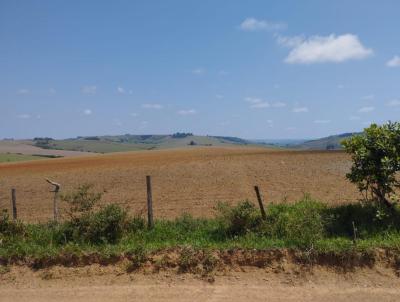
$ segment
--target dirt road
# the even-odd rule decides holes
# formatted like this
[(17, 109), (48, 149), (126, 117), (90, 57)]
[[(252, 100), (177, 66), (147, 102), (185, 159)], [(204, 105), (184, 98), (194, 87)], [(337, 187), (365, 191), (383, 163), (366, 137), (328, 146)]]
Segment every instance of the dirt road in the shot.
[(382, 302), (391, 301), (400, 301), (400, 285), (399, 278), (385, 271), (372, 271), (366, 270), (345, 274), (337, 274), (333, 272), (315, 272), (307, 276), (294, 276), (286, 273), (272, 274), (267, 274), (261, 270), (252, 270), (244, 272), (232, 272), (215, 278), (215, 282), (211, 284), (192, 275), (185, 275), (162, 273), (145, 275), (141, 274), (127, 274), (111, 272), (107, 268), (94, 273), (90, 269), (80, 268), (80, 273), (66, 271), (75, 269), (63, 269), (59, 273), (19, 271), (0, 283), (0, 302), (31, 302), (46, 301), (68, 302), (83, 301), (87, 302), (152, 301), (202, 301), (227, 301), (231, 302), (254, 301), (294, 301), (298, 302), (309, 301), (342, 301), (361, 302), (376, 301)]

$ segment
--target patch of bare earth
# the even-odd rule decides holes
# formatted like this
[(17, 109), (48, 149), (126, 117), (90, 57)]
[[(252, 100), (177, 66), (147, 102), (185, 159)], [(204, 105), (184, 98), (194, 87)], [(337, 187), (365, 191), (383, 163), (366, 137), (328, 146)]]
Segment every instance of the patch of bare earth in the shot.
[(60, 150), (44, 149), (37, 147), (26, 141), (0, 141), (0, 153), (17, 153), (27, 155), (52, 155), (66, 157), (86, 156), (89, 155), (93, 156), (93, 153), (76, 151)]
[(21, 219), (25, 221), (46, 221), (52, 217), (52, 193), (44, 178), (49, 178), (61, 184), (63, 192), (71, 190), (81, 184), (88, 183), (94, 184), (95, 189), (104, 193), (103, 200), (108, 203), (117, 203), (136, 213), (144, 209), (146, 204), (146, 194), (145, 175), (151, 175), (153, 183), (153, 205), (156, 218), (172, 218), (187, 212), (197, 217), (208, 217), (213, 215), (213, 209), (219, 200), (233, 204), (246, 199), (255, 200), (253, 185), (259, 185), (267, 202), (295, 201), (302, 197), (304, 193), (309, 193), (315, 198), (333, 204), (353, 201), (360, 197), (355, 187), (344, 178), (350, 166), (349, 156), (342, 152), (279, 151), (257, 148), (199, 148), (197, 149), (183, 149), (119, 153), (89, 157), (66, 158), (7, 164), (0, 164), (0, 208), (10, 207), (10, 188), (15, 187), (17, 191), (18, 212)]

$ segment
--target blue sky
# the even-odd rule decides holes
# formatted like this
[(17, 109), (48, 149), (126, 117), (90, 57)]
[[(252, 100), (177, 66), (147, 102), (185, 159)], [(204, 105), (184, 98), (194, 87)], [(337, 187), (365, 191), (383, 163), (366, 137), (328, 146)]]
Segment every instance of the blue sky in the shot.
[(277, 1), (150, 1), (0, 1), (0, 137), (28, 138), (41, 135), (62, 138), (84, 135), (123, 134), (161, 134), (185, 131), (201, 134), (238, 136), (245, 138), (311, 138), (352, 131), (359, 131), (370, 122), (382, 123), (388, 120), (399, 120), (400, 110), (400, 2), (395, 0)]

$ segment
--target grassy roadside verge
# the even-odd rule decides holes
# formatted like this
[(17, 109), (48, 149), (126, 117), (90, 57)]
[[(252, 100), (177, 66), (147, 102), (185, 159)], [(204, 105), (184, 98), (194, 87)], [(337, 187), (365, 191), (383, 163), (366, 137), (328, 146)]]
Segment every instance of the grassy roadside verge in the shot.
[[(138, 265), (143, 264), (150, 257), (168, 250), (178, 251), (180, 262), (191, 261), (184, 258), (203, 259), (198, 261), (206, 261), (212, 253), (218, 253), (218, 260), (228, 251), (248, 251), (254, 254), (264, 250), (267, 256), (270, 251), (292, 251), (298, 259), (319, 259), (328, 256), (343, 261), (347, 259), (366, 259), (378, 249), (382, 249), (394, 257), (394, 263), (400, 264), (400, 210), (390, 211), (373, 204), (354, 204), (330, 207), (307, 196), (293, 204), (272, 204), (267, 207), (267, 220), (262, 220), (257, 208), (251, 202), (243, 202), (233, 207), (221, 203), (216, 210), (216, 217), (211, 219), (196, 219), (186, 214), (174, 220), (157, 220), (153, 229), (148, 230), (144, 219), (140, 217), (130, 217), (125, 210), (114, 205), (110, 205), (103, 208), (96, 208), (95, 203), (101, 197), (94, 193), (89, 193), (87, 188), (64, 199), (70, 201), (71, 209), (63, 223), (27, 224), (11, 221), (7, 213), (3, 212), (0, 221), (0, 262), (4, 264), (23, 263), (39, 266), (45, 263), (70, 265), (94, 262), (106, 262), (126, 257)], [(255, 259), (253, 254), (249, 259)]]

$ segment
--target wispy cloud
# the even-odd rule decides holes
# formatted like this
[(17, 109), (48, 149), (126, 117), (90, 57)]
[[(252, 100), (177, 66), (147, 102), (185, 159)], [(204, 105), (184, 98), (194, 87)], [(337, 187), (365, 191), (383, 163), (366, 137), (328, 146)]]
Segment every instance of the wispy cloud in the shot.
[(121, 94), (125, 94), (126, 92), (124, 88), (120, 86), (118, 86), (117, 89), (117, 93)]
[(163, 109), (163, 106), (161, 104), (157, 104), (145, 103), (147, 104), (142, 104), (142, 108), (149, 109), (153, 109), (158, 110)]
[(306, 107), (297, 107), (293, 108), (292, 112), (297, 113), (305, 113), (309, 112), (309, 109)]
[(56, 89), (52, 88), (49, 88), (48, 91), (49, 94), (52, 95), (56, 94), (57, 90), (56, 92)]
[(132, 117), (136, 117), (139, 115), (136, 113), (130, 113), (130, 116)]
[(360, 120), (360, 117), (359, 116), (355, 116), (353, 115), (349, 117), (349, 120), (353, 121)]
[(346, 34), (337, 36), (333, 34), (326, 36), (312, 36), (306, 39), (300, 36), (289, 38), (291, 37), (278, 37), (278, 43), (286, 46), (292, 49), (285, 60), (286, 63), (297, 64), (325, 63), (329, 62), (338, 63), (354, 59), (358, 60), (367, 58), (373, 54), (373, 50), (365, 47), (359, 40), (358, 36), (351, 34)]
[(177, 113), (180, 115), (191, 115), (196, 114), (196, 110), (194, 109), (189, 109), (185, 110), (179, 110)]
[(281, 30), (286, 28), (288, 26), (284, 23), (272, 22), (265, 20), (261, 20), (251, 17), (250, 18), (246, 18), (239, 26), (240, 29), (244, 31), (276, 31)]
[(224, 97), (224, 95), (218, 94), (217, 94), (214, 96), (218, 99), (223, 99)]
[(267, 127), (268, 127), (272, 128), (274, 124), (273, 121), (274, 120), (266, 120)]
[(120, 94), (127, 94), (132, 95), (133, 93), (133, 91), (131, 90), (127, 90), (121, 86), (118, 86), (116, 90), (117, 93)]
[(386, 66), (391, 67), (400, 67), (400, 57), (396, 55), (397, 56), (395, 56), (391, 59), (388, 61), (387, 60)]
[(91, 95), (96, 94), (97, 90), (97, 86), (93, 85), (87, 85), (89, 86), (84, 86), (81, 88), (81, 92), (85, 94), (89, 94)]
[(84, 115), (92, 115), (92, 110), (90, 109), (85, 109), (83, 112)]
[(269, 102), (265, 101), (260, 98), (248, 97), (246, 97), (245, 100), (246, 102), (250, 103), (250, 108), (257, 109), (266, 108), (270, 107), (270, 106)]
[(17, 92), (17, 94), (21, 95), (25, 95), (30, 93), (30, 90), (25, 88), (21, 88), (23, 89), (19, 89)]
[(206, 70), (203, 68), (200, 67), (193, 69), (192, 72), (194, 75), (202, 75), (206, 73)]
[(363, 100), (368, 100), (366, 101), (371, 100), (375, 99), (375, 95), (371, 94), (370, 95), (366, 95), (361, 98)]
[(367, 107), (363, 107), (358, 110), (359, 113), (366, 113), (371, 112), (375, 110), (375, 107), (371, 106), (365, 106)]
[(22, 119), (27, 119), (31, 118), (31, 115), (29, 114), (23, 113), (25, 114), (21, 114), (17, 115), (17, 118)]
[(275, 108), (279, 108), (286, 107), (286, 103), (279, 101), (275, 102), (273, 102), (271, 103), (271, 107)]
[(392, 99), (394, 100), (390, 100), (386, 105), (390, 107), (396, 107), (400, 106), (400, 99)]
[(331, 122), (330, 120), (314, 120), (314, 123), (317, 124), (327, 124)]
[(260, 98), (256, 97), (246, 97), (244, 100), (248, 103), (250, 103), (250, 108), (258, 109), (265, 108), (270, 108), (268, 107), (275, 108), (281, 108), (286, 106), (286, 103), (280, 101), (272, 102), (266, 101)]

